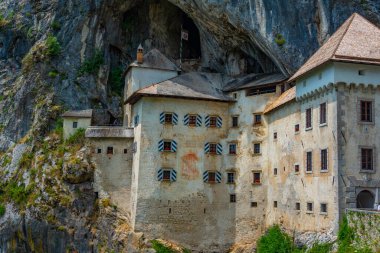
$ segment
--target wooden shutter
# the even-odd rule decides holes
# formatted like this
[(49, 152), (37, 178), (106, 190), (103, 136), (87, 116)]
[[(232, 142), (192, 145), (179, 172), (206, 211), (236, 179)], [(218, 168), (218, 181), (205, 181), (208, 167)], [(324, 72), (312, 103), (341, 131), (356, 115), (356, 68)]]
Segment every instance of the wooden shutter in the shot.
[(205, 125), (206, 127), (210, 127), (210, 117), (208, 114), (205, 118)]
[(160, 140), (158, 144), (158, 149), (160, 152), (164, 151), (164, 141), (162, 140)]
[(219, 142), (217, 145), (217, 154), (220, 155), (222, 154), (223, 150), (222, 146)]
[(205, 171), (203, 174), (203, 180), (204, 182), (208, 182), (209, 174), (208, 176), (208, 171)]
[(217, 127), (220, 128), (222, 127), (222, 118), (218, 116), (217, 119)]
[(210, 143), (206, 143), (204, 147), (204, 150), (206, 154), (210, 152)]
[(201, 127), (202, 125), (202, 117), (199, 115), (197, 115), (196, 118), (196, 125), (197, 127)]
[(170, 180), (171, 182), (175, 182), (177, 178), (177, 174), (176, 170), (172, 169), (170, 172)]
[(159, 181), (163, 181), (163, 169), (159, 169), (157, 172), (157, 180)]
[(173, 140), (171, 142), (171, 152), (176, 152), (177, 150), (177, 142)]
[(184, 125), (188, 126), (189, 124), (189, 114), (186, 114), (184, 117)]
[(218, 171), (216, 173), (216, 181), (217, 183), (221, 183), (222, 181), (222, 173)]
[(164, 124), (165, 120), (165, 114), (163, 111), (160, 115), (160, 123), (163, 124)]
[(172, 115), (172, 121), (174, 125), (177, 125), (178, 123), (178, 114), (174, 113)]

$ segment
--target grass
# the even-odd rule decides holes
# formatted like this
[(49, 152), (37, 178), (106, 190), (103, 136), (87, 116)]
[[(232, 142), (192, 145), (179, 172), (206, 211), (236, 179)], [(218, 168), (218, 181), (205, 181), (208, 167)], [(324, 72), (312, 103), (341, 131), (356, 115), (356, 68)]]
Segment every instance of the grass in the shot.
[(282, 47), (286, 42), (286, 41), (282, 34), (277, 34), (275, 37), (275, 41), (278, 46)]
[(153, 249), (157, 252), (155, 253), (175, 253), (175, 251), (168, 247), (164, 245), (160, 242), (156, 240), (152, 240), (151, 243), (152, 241), (152, 245)]
[(17, 204), (20, 205), (26, 203), (29, 193), (26, 189), (24, 184), (20, 184), (19, 186), (16, 182), (11, 182), (11, 183), (7, 185), (6, 190), (8, 197), (12, 200)]
[(66, 140), (65, 143), (71, 145), (79, 145), (79, 144), (83, 145), (85, 141), (85, 129), (81, 128), (80, 128)]
[(59, 72), (55, 70), (53, 70), (49, 72), (48, 75), (48, 76), (52, 78), (57, 78), (55, 77), (59, 76)]
[(81, 76), (85, 74), (96, 74), (98, 71), (100, 67), (100, 66), (104, 64), (104, 60), (103, 55), (101, 51), (97, 49), (92, 57), (84, 61), (80, 68), (79, 67), (78, 75)]
[(49, 35), (46, 41), (46, 54), (49, 56), (55, 56), (59, 55), (61, 51), (61, 47), (59, 43), (57, 38), (55, 36)]
[(281, 231), (280, 226), (276, 225), (268, 229), (268, 230), (265, 235), (264, 235), (258, 240), (257, 245), (257, 252), (260, 253), (287, 253), (291, 252), (292, 248), (292, 241), (289, 235)]
[(1, 217), (5, 214), (6, 210), (6, 207), (2, 204), (0, 202), (0, 217)]
[(0, 28), (6, 27), (10, 22), (8, 19), (3, 16), (3, 14), (0, 14)]

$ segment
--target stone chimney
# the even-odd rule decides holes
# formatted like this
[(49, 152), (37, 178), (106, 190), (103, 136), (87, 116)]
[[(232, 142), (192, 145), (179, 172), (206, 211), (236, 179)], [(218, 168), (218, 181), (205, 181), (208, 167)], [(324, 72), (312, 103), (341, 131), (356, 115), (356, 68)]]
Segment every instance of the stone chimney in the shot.
[(141, 44), (140, 44), (137, 50), (137, 62), (138, 64), (142, 64), (143, 62), (144, 49), (143, 48)]

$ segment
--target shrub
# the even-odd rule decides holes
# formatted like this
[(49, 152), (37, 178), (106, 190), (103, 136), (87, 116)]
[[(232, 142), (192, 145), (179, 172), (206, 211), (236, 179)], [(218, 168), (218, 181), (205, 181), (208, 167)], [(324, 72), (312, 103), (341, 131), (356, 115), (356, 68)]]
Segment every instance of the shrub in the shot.
[(331, 252), (332, 246), (332, 244), (330, 243), (317, 243), (313, 245), (312, 248), (311, 248), (306, 252), (309, 253), (327, 253)]
[(0, 28), (2, 28), (6, 26), (11, 22), (7, 19), (1, 14), (0, 15)]
[(0, 95), (0, 102), (4, 100), (4, 95)]
[(268, 229), (268, 230), (265, 235), (264, 235), (258, 240), (257, 245), (257, 252), (260, 253), (287, 253), (291, 252), (292, 246), (293, 248), (291, 239), (286, 233), (282, 232), (279, 226), (275, 225)]
[(84, 61), (78, 72), (78, 73), (80, 76), (86, 74), (94, 74), (99, 70), (100, 66), (104, 64), (104, 59), (102, 54), (100, 50), (97, 49), (94, 55), (90, 58)]
[(6, 192), (7, 192), (9, 196), (15, 203), (20, 205), (25, 203), (28, 197), (28, 192), (25, 187), (24, 184), (18, 185), (14, 182), (13, 182), (8, 185), (7, 186)]
[(61, 25), (58, 21), (54, 21), (51, 23), (51, 27), (52, 29), (57, 31), (61, 29)]
[(55, 36), (49, 35), (46, 41), (46, 45), (47, 49), (46, 50), (46, 54), (50, 56), (54, 56), (59, 55), (61, 51), (61, 47), (59, 43), (57, 38)]
[(5, 214), (6, 208), (3, 204), (0, 204), (0, 217), (1, 217)]
[(338, 253), (345, 253), (354, 252), (354, 250), (352, 246), (351, 245), (355, 237), (354, 231), (348, 224), (348, 220), (346, 216), (344, 216), (340, 225), (338, 235)]
[(156, 240), (152, 240), (151, 243), (152, 241), (152, 245), (153, 249), (157, 252), (155, 253), (175, 253), (175, 251), (168, 247), (164, 245), (160, 242)]
[(32, 162), (34, 157), (34, 153), (30, 152), (24, 152), (20, 160), (18, 165), (19, 165), (20, 168), (27, 168), (31, 167)]
[(86, 129), (80, 128), (66, 140), (66, 144), (74, 145), (77, 144), (84, 144), (85, 138), (85, 130)]
[(275, 37), (275, 41), (277, 44), (277, 45), (281, 47), (282, 46), (286, 43), (286, 41), (282, 34), (277, 34)]
[(58, 76), (59, 74), (59, 72), (55, 70), (53, 70), (49, 72), (48, 75), (49, 77), (54, 78)]
[(55, 121), (54, 132), (62, 137), (63, 131), (63, 120), (62, 118), (58, 118), (56, 122)]
[(117, 95), (121, 95), (123, 90), (123, 86), (122, 77), (123, 71), (121, 67), (117, 67), (117, 68), (111, 70), (110, 75), (109, 82), (110, 80), (111, 90), (114, 91)]

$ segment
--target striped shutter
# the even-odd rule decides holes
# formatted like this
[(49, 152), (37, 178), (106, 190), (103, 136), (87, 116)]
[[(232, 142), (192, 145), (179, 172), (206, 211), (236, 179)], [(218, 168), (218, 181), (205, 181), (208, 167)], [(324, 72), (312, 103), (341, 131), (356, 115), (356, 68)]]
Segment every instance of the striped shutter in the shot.
[(175, 182), (177, 178), (177, 174), (176, 170), (172, 169), (170, 173), (170, 180), (171, 182)]
[(209, 171), (205, 171), (203, 174), (203, 180), (204, 182), (208, 182), (209, 177), (208, 172)]
[(222, 173), (218, 171), (216, 173), (216, 181), (217, 183), (221, 183), (222, 181)]
[(189, 124), (189, 114), (186, 114), (184, 117), (184, 125), (188, 126)]
[(160, 152), (164, 151), (164, 141), (162, 140), (160, 140), (158, 144), (158, 149)]
[(174, 125), (177, 125), (178, 123), (178, 114), (174, 113), (172, 115), (172, 121)]
[(222, 145), (219, 143), (217, 145), (217, 153), (218, 155), (222, 155), (223, 149)]
[(165, 114), (163, 111), (160, 115), (160, 123), (163, 124), (164, 124), (165, 120)]
[(220, 128), (222, 127), (222, 118), (218, 116), (217, 119), (217, 127)]
[(159, 169), (157, 173), (157, 180), (159, 181), (163, 181), (163, 169)]
[(197, 115), (196, 118), (196, 125), (197, 127), (201, 127), (202, 125), (202, 117), (199, 115)]
[(205, 118), (205, 125), (206, 127), (210, 127), (210, 117), (208, 114)]
[(177, 150), (177, 142), (173, 140), (171, 142), (171, 152), (176, 152)]
[(210, 143), (206, 143), (204, 147), (204, 150), (206, 154), (210, 152)]

